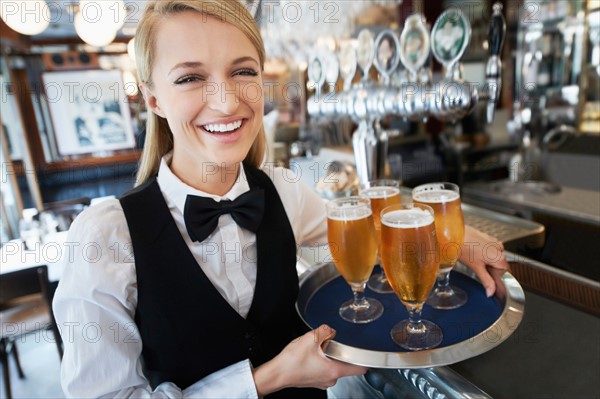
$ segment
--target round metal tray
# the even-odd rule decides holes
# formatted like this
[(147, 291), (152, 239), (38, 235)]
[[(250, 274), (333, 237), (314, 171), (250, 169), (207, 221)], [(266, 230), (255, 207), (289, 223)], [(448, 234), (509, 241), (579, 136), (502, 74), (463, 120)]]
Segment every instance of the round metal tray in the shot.
[[(395, 294), (380, 295), (367, 290), (367, 296), (375, 297), (384, 302), (384, 315), (381, 319), (388, 318), (388, 325), (378, 320), (371, 323), (357, 325), (343, 321), (335, 311), (337, 306), (352, 296), (350, 288), (343, 280), (333, 263), (325, 263), (314, 266), (301, 276), (299, 294), (296, 306), (300, 316), (309, 327), (314, 328), (324, 322), (336, 329), (336, 339), (329, 342), (324, 349), (326, 356), (349, 363), (376, 368), (427, 368), (448, 365), (482, 354), (497, 346), (508, 338), (520, 324), (524, 313), (525, 296), (522, 287), (510, 273), (506, 272), (501, 278), (506, 290), (505, 298), (485, 298), (480, 283), (464, 274), (453, 271), (454, 282), (458, 283), (462, 280), (480, 286), (482, 293), (469, 298), (469, 301), (490, 301), (487, 305), (497, 309), (497, 315), (490, 316), (488, 311), (474, 315), (468, 321), (462, 320), (451, 321), (456, 310), (443, 311), (424, 308), (424, 317), (436, 323), (436, 317), (446, 319), (446, 329), (440, 324), (445, 335), (451, 332), (449, 326), (455, 329), (469, 329), (474, 333), (447, 345), (428, 350), (410, 352), (396, 346), (391, 341), (389, 319), (397, 317), (397, 322), (406, 317), (398, 313), (405, 310)], [(331, 291), (331, 285), (346, 285), (345, 296), (322, 304), (324, 292)], [(316, 320), (310, 313), (317, 309), (321, 310), (329, 308)], [(486, 322), (483, 329), (477, 327), (477, 322), (486, 317), (491, 317), (491, 322)]]

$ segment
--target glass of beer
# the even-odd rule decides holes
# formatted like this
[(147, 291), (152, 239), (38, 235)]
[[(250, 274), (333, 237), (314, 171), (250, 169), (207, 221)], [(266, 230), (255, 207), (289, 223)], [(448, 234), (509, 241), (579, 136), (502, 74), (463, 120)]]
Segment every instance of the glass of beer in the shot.
[(328, 242), (333, 261), (337, 269), (350, 286), (354, 294), (354, 298), (343, 303), (339, 310), (340, 318), (353, 323), (367, 323), (375, 320), (383, 314), (383, 305), (375, 299), (365, 297), (364, 292), (367, 281), (373, 270), (377, 254), (377, 242), (369, 198), (355, 196), (333, 200), (327, 203)]
[(387, 277), (394, 291), (406, 308), (409, 314), (409, 318), (398, 323), (392, 328), (391, 333), (392, 340), (401, 347), (410, 350), (421, 350), (436, 347), (441, 343), (443, 336), (441, 329), (434, 323), (421, 318), (422, 308), (435, 283), (439, 267), (438, 245), (436, 235), (434, 213), (431, 207), (419, 204), (403, 204), (386, 207), (381, 213), (382, 235), (382, 262)]
[[(373, 213), (373, 219), (377, 235), (378, 251), (378, 258), (376, 263), (381, 264), (381, 231), (380, 214), (381, 210), (388, 206), (401, 203), (400, 190), (400, 183), (398, 180), (384, 179), (370, 181), (367, 183), (362, 183), (359, 188), (359, 194), (368, 197), (370, 200)], [(371, 276), (367, 283), (367, 287), (376, 292), (386, 294), (394, 292), (388, 282), (384, 270), (382, 272)]]
[(465, 304), (467, 300), (467, 295), (465, 291), (449, 284), (450, 272), (459, 259), (464, 239), (464, 219), (462, 211), (459, 187), (454, 183), (441, 182), (421, 185), (412, 189), (413, 202), (429, 205), (434, 209), (436, 230), (439, 245), (440, 261), (440, 269), (437, 279), (437, 284), (426, 303), (437, 309), (452, 309), (457, 308)]

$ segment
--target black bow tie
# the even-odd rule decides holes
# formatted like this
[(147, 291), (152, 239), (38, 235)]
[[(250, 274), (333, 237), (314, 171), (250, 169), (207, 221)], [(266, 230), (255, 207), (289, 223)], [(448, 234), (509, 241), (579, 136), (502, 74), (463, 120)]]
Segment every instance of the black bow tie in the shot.
[(230, 213), (235, 222), (241, 227), (256, 233), (262, 219), (264, 211), (264, 191), (261, 189), (253, 189), (241, 195), (233, 201), (225, 200), (218, 202), (210, 198), (191, 195), (187, 196), (184, 208), (184, 217), (188, 233), (193, 241), (202, 242), (214, 231), (218, 224), (219, 217), (224, 214)]

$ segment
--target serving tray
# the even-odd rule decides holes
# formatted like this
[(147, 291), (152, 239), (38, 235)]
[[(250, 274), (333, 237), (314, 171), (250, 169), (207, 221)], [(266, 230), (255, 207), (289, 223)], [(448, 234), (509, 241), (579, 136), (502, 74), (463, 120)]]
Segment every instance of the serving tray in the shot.
[[(314, 265), (301, 277), (297, 308), (299, 315), (309, 327), (315, 328), (324, 323), (338, 331), (334, 340), (330, 341), (324, 350), (327, 356), (345, 362), (375, 368), (428, 368), (452, 364), (478, 355), (490, 350), (509, 338), (522, 320), (525, 300), (523, 289), (512, 275), (507, 272), (501, 278), (506, 290), (505, 298), (493, 297), (487, 299), (483, 286), (476, 280), (460, 272), (452, 271), (450, 283), (466, 290), (469, 296), (467, 304), (460, 308), (452, 310), (437, 310), (425, 305), (422, 318), (435, 322), (442, 328), (444, 339), (438, 348), (420, 351), (408, 351), (396, 345), (391, 339), (390, 330), (398, 322), (408, 317), (406, 310), (395, 294), (379, 294), (367, 289), (365, 295), (378, 299), (384, 306), (384, 315), (373, 323), (355, 324), (344, 321), (338, 314), (339, 305), (353, 296), (350, 287), (343, 279), (332, 262)], [(373, 273), (379, 273), (376, 267)]]

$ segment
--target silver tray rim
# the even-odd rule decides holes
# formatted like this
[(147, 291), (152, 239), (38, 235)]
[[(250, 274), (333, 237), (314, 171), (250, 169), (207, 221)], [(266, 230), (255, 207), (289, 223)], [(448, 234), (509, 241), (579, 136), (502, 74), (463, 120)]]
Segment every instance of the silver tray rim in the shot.
[[(452, 345), (428, 350), (409, 352), (390, 352), (369, 350), (351, 346), (334, 340), (329, 341), (324, 348), (324, 352), (328, 357), (344, 362), (366, 367), (379, 368), (427, 368), (443, 366), (459, 362), (477, 356), (494, 348), (509, 338), (519, 325), (523, 318), (525, 307), (525, 295), (521, 286), (511, 273), (505, 272), (501, 278), (506, 290), (506, 295), (504, 299), (498, 298), (503, 305), (502, 313), (497, 320), (484, 331), (468, 339)], [(340, 275), (332, 262), (315, 264), (300, 277), (299, 292), (296, 308), (302, 320), (308, 325), (304, 317), (306, 307), (314, 294), (324, 285)], [(457, 271), (473, 278), (469, 273), (457, 269)]]

